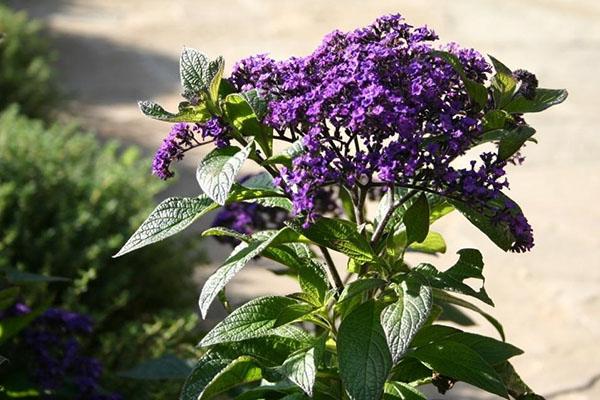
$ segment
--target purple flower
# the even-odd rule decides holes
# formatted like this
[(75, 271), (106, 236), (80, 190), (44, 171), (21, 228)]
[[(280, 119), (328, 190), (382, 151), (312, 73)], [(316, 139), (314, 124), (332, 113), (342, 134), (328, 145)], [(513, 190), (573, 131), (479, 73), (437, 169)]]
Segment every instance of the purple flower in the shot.
[(535, 96), (536, 90), (538, 86), (538, 81), (535, 75), (527, 70), (520, 69), (513, 72), (513, 76), (520, 82), (520, 86), (517, 92), (527, 99), (533, 99)]
[[(161, 179), (165, 180), (174, 176), (174, 173), (170, 170), (171, 162), (183, 159), (184, 153), (192, 149), (206, 143), (206, 140), (214, 140), (217, 147), (223, 147), (229, 145), (229, 136), (230, 128), (219, 117), (213, 117), (206, 122), (192, 125), (185, 123), (178, 123), (174, 125), (168, 135), (163, 141), (160, 147), (155, 154), (152, 166), (152, 173)], [(204, 139), (205, 143), (202, 143), (197, 139)]]
[[(308, 224), (318, 216), (317, 199), (320, 188), (341, 185), (348, 187), (376, 182), (380, 185), (419, 187), (466, 202), (475, 207), (498, 216), (505, 211), (489, 207), (490, 202), (499, 198), (502, 189), (508, 187), (504, 170), (506, 163), (490, 153), (483, 154), (467, 168), (456, 169), (450, 164), (469, 149), (482, 134), (482, 120), (486, 110), (481, 110), (468, 94), (461, 77), (449, 64), (433, 52), (438, 49), (449, 51), (458, 57), (468, 78), (479, 83), (485, 83), (492, 68), (476, 50), (462, 48), (454, 43), (443, 46), (435, 45), (436, 34), (426, 27), (414, 28), (397, 15), (380, 17), (371, 25), (347, 33), (335, 31), (326, 36), (320, 46), (311, 55), (276, 61), (262, 54), (242, 60), (234, 66), (231, 81), (239, 91), (255, 88), (269, 96), (268, 110), (262, 121), (280, 133), (289, 133), (292, 138), (302, 136), (306, 151), (294, 159), (291, 168), (283, 168), (280, 181), (293, 202), (295, 214), (302, 214)], [(519, 219), (517, 251), (531, 247), (533, 242), (527, 235), (531, 232), (524, 217)]]

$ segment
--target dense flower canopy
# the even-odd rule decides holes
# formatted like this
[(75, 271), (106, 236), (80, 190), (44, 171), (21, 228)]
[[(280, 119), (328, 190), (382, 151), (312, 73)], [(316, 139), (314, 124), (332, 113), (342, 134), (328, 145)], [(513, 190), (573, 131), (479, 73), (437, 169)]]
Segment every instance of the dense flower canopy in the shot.
[(455, 45), (435, 46), (436, 34), (425, 27), (415, 28), (405, 23), (399, 15), (381, 17), (372, 25), (347, 33), (335, 31), (326, 36), (320, 47), (310, 56), (277, 61), (263, 55), (243, 59), (235, 67), (231, 79), (238, 90), (258, 89), (269, 97), (268, 112), (263, 121), (282, 135), (301, 136), (307, 152), (294, 159), (292, 168), (283, 170), (283, 181), (293, 199), (296, 213), (307, 213), (309, 220), (314, 217), (315, 193), (321, 187), (338, 182), (346, 186), (381, 184), (420, 187), (474, 204), (515, 226), (512, 231), (519, 239), (513, 250), (522, 251), (532, 247), (531, 230), (524, 217), (507, 211), (507, 207), (491, 209), (488, 205), (508, 184), (504, 176), (506, 163), (491, 153), (484, 153), (467, 168), (457, 168), (450, 164), (473, 145), (481, 135), (484, 111), (469, 96), (460, 76), (451, 65), (437, 55), (434, 50), (443, 49), (458, 56), (468, 78), (483, 84), (492, 68), (478, 52)]

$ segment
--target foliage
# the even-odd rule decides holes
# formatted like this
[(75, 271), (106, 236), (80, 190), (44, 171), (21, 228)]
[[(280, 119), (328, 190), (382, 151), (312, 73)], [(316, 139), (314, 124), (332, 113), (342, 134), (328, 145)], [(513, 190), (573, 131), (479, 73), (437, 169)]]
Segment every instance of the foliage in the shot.
[(11, 104), (17, 104), (21, 107), (21, 111), (27, 115), (42, 118), (46, 118), (59, 99), (59, 93), (56, 83), (56, 74), (52, 66), (55, 59), (55, 53), (51, 50), (47, 35), (43, 34), (41, 23), (34, 20), (29, 20), (25, 12), (16, 12), (0, 3), (0, 94), (0, 111), (6, 108)]
[[(220, 144), (199, 163), (196, 179), (205, 193), (193, 198), (173, 198), (162, 202), (119, 251), (119, 256), (174, 235), (208, 212), (224, 205), (226, 213), (238, 212), (246, 218), (249, 207), (232, 208), (240, 202), (279, 207), (291, 213), (282, 228), (253, 231), (240, 226), (210, 228), (204, 235), (229, 236), (239, 243), (217, 271), (205, 283), (198, 303), (203, 317), (217, 298), (229, 309), (224, 287), (253, 257), (262, 256), (280, 263), (291, 277), (298, 279), (302, 292), (286, 295), (255, 298), (235, 309), (200, 340), (199, 346), (205, 351), (184, 383), (180, 399), (210, 399), (226, 393), (237, 399), (426, 399), (417, 387), (431, 382), (444, 394), (458, 380), (504, 398), (539, 398), (523, 383), (508, 361), (522, 351), (506, 342), (501, 324), (475, 303), (494, 304), (485, 289), (471, 286), (472, 279), (484, 282), (482, 254), (476, 249), (460, 249), (455, 265), (442, 269), (429, 263), (410, 264), (404, 259), (407, 252), (434, 254), (446, 251), (445, 239), (429, 227), (455, 208), (503, 250), (528, 251), (533, 247), (532, 231), (520, 208), (502, 192), (508, 157), (517, 164), (515, 155), (535, 132), (525, 123), (522, 113), (541, 111), (566, 99), (566, 90), (537, 89), (537, 80), (531, 73), (514, 72), (492, 57), (493, 68), (476, 51), (452, 45), (442, 51), (429, 44), (438, 37), (428, 29), (408, 26), (399, 16), (386, 16), (366, 28), (347, 33), (333, 32), (312, 55), (278, 62), (261, 55), (239, 62), (229, 80), (222, 77), (222, 58), (212, 61), (194, 49), (185, 49), (180, 61), (185, 100), (174, 114), (155, 104), (141, 103), (142, 113), (157, 119), (178, 122), (157, 154), (163, 168), (157, 175), (168, 178), (170, 162), (182, 159), (183, 153), (212, 141), (193, 133), (218, 120)], [(480, 313), (499, 331), (499, 340), (441, 324), (443, 318), (453, 314), (457, 322), (470, 320), (460, 309)], [(497, 150), (481, 154), (479, 167), (458, 169), (449, 163), (467, 157), (467, 151), (485, 142), (495, 143)], [(236, 175), (247, 158), (263, 166), (263, 173), (236, 184)], [(330, 251), (347, 256), (348, 279), (342, 280)], [(273, 156), (273, 141), (290, 142), (292, 148)], [(376, 215), (367, 214), (366, 198), (380, 198)], [(322, 188), (328, 188), (327, 207), (320, 207)], [(165, 158), (164, 147), (172, 149), (173, 158)]]
[[(60, 307), (90, 315), (95, 323), (95, 335), (84, 344), (100, 358), (109, 371), (117, 372), (134, 366), (143, 360), (155, 357), (158, 351), (173, 352), (191, 339), (180, 335), (169, 337), (165, 330), (191, 325), (182, 323), (193, 317), (192, 305), (195, 288), (192, 278), (193, 267), (203, 259), (195, 248), (198, 242), (188, 238), (162, 243), (152, 248), (118, 259), (111, 258), (126, 235), (152, 207), (152, 198), (164, 186), (149, 176), (147, 163), (133, 147), (122, 151), (116, 143), (99, 144), (93, 135), (80, 132), (76, 127), (56, 124), (46, 128), (42, 123), (19, 115), (17, 108), (11, 108), (0, 115), (0, 268), (14, 268), (19, 274), (36, 273), (68, 278), (71, 284), (56, 284), (51, 287), (37, 286), (27, 293), (27, 303), (48, 299)], [(115, 374), (115, 389), (125, 385)], [(160, 331), (153, 330), (147, 326), (161, 326)], [(152, 349), (145, 348), (151, 343)]]

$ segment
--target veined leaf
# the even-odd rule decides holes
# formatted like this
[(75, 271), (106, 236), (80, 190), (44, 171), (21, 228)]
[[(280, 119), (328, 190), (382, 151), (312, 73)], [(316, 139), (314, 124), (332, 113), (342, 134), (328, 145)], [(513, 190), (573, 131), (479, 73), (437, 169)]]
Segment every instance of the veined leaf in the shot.
[(551, 89), (537, 88), (535, 92), (535, 97), (531, 100), (527, 99), (521, 95), (516, 97), (504, 107), (504, 110), (510, 113), (527, 113), (540, 112), (552, 106), (562, 103), (568, 96), (568, 92), (564, 89)]
[(203, 191), (218, 204), (224, 205), (227, 199), (236, 177), (243, 164), (253, 149), (253, 143), (251, 142), (241, 151), (236, 147), (232, 146), (214, 150), (207, 155), (200, 163), (197, 170), (196, 177), (199, 184)]
[(260, 369), (251, 357), (245, 356), (240, 357), (233, 360), (221, 357), (218, 353), (213, 352), (209, 352), (201, 358), (185, 382), (180, 395), (180, 400), (195, 400), (210, 399), (218, 394), (237, 386), (261, 379), (262, 375)]
[(287, 307), (299, 303), (295, 300), (290, 298), (274, 296), (272, 297), (263, 297), (255, 299), (241, 306), (233, 312), (211, 330), (201, 341), (199, 345), (205, 347), (221, 343), (234, 342), (265, 336), (272, 334), (278, 320)]
[(442, 343), (438, 343), (420, 347), (411, 352), (410, 356), (416, 358), (434, 370), (444, 375), (473, 385), (490, 393), (495, 394), (508, 399), (508, 395), (507, 390), (500, 377), (492, 367), (478, 354), (473, 350), (467, 346), (456, 342), (447, 341)]
[(187, 93), (198, 95), (204, 91), (209, 91), (214, 78), (223, 67), (224, 62), (221, 56), (212, 62), (203, 54), (197, 50), (192, 48), (184, 48), (180, 60), (180, 76), (182, 86)]
[(180, 106), (179, 111), (175, 114), (167, 111), (157, 103), (150, 101), (140, 101), (138, 104), (140, 109), (144, 115), (154, 119), (166, 122), (194, 122), (199, 123), (207, 121), (211, 116), (209, 111), (203, 103), (194, 106), (183, 103)]
[(415, 242), (423, 242), (426, 238), (429, 231), (429, 215), (430, 213), (428, 201), (424, 193), (422, 193), (412, 205), (405, 211), (403, 218), (403, 222), (406, 228), (407, 242), (409, 245)]
[(340, 373), (344, 386), (351, 400), (368, 400), (379, 399), (383, 393), (384, 385), (392, 365), (391, 358), (386, 341), (383, 329), (380, 322), (381, 305), (370, 300), (358, 307), (343, 320), (339, 328), (338, 340), (337, 345)]
[(217, 208), (217, 205), (205, 194), (195, 198), (169, 198), (161, 202), (130, 238), (114, 257), (118, 257), (137, 249), (164, 239), (183, 230), (203, 215)]
[(241, 94), (249, 105), (254, 113), (258, 119), (262, 119), (265, 115), (267, 111), (267, 107), (268, 105), (266, 100), (262, 97), (257, 89), (253, 89), (242, 93)]
[(481, 253), (475, 249), (463, 249), (458, 251), (459, 259), (455, 265), (443, 272), (438, 271), (435, 267), (429, 264), (420, 264), (414, 270), (425, 276), (431, 286), (438, 288), (452, 291), (474, 297), (484, 302), (489, 305), (494, 306), (493, 302), (489, 297), (483, 285), (480, 290), (476, 290), (462, 282), (466, 279), (473, 278), (478, 279), (485, 283), (485, 279), (482, 273), (484, 265)]
[(355, 297), (355, 296), (363, 294), (366, 291), (384, 286), (386, 282), (384, 280), (376, 278), (364, 278), (351, 282), (346, 285), (339, 298), (336, 305), (338, 305)]
[(432, 295), (431, 288), (414, 279), (409, 279), (402, 282), (397, 291), (398, 295), (398, 300), (384, 309), (381, 314), (381, 323), (392, 358), (394, 364), (398, 363), (408, 348), (412, 339), (427, 320), (430, 311), (432, 306)]
[(279, 369), (279, 372), (300, 387), (307, 395), (312, 397), (313, 393), (313, 387), (315, 383), (317, 370), (315, 360), (315, 349), (313, 346), (312, 348), (298, 352), (289, 357), (282, 365)]
[(203, 318), (205, 318), (209, 307), (218, 294), (226, 285), (250, 260), (258, 255), (272, 243), (283, 230), (271, 232), (265, 237), (259, 240), (252, 240), (248, 243), (242, 242), (235, 248), (229, 257), (215, 273), (208, 278), (203, 287), (199, 299), (199, 306)]
[(212, 75), (210, 79), (209, 90), (209, 94), (212, 101), (215, 102), (219, 99), (219, 91), (223, 75), (225, 63), (223, 57), (219, 56), (213, 61), (209, 62), (209, 76)]
[(253, 106), (260, 112), (262, 111), (262, 105), (257, 92), (243, 94), (235, 93), (228, 95), (225, 99), (224, 107), (227, 117), (233, 126), (244, 136), (254, 136), (257, 142), (268, 158), (272, 155), (272, 136), (270, 128), (266, 127), (265, 125), (261, 124)]
[(300, 222), (296, 220), (288, 222), (288, 225), (297, 232), (305, 236), (313, 242), (317, 244), (340, 252), (359, 261), (371, 261), (376, 258), (369, 243), (364, 236), (358, 233), (358, 227), (350, 221), (322, 217), (318, 219), (306, 229), (301, 226)]
[(291, 167), (291, 161), (296, 157), (306, 151), (303, 141), (303, 138), (299, 138), (301, 139), (296, 140), (292, 145), (285, 149), (282, 153), (272, 156), (265, 161), (265, 164), (283, 164)]

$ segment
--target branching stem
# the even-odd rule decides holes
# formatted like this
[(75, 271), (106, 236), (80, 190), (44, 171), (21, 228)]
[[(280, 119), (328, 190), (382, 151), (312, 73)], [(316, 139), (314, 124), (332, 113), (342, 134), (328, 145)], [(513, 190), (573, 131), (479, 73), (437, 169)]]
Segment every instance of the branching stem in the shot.
[(385, 230), (386, 226), (396, 209), (406, 202), (418, 192), (417, 190), (412, 190), (401, 198), (392, 204), (376, 228), (371, 239), (371, 245), (375, 244), (379, 241)]

